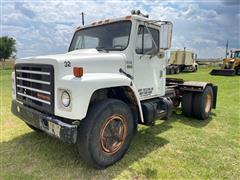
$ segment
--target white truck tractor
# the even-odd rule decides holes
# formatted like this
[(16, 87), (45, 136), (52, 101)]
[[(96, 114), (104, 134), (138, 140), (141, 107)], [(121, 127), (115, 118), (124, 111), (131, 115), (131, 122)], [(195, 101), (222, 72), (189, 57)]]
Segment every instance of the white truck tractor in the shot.
[(17, 59), (15, 66), (15, 70), (12, 74), (12, 91), (13, 95), (12, 106), (12, 113), (20, 118), (32, 129), (39, 132), (43, 132), (56, 137), (66, 142), (76, 144), (82, 159), (94, 167), (100, 169), (108, 167), (121, 159), (127, 151), (139, 124), (152, 125), (156, 119), (165, 119), (169, 118), (173, 109), (181, 104), (183, 114), (190, 117), (205, 120), (209, 117), (212, 108), (216, 107), (217, 86), (206, 82), (186, 82), (181, 79), (166, 79), (166, 68), (167, 60), (164, 52), (171, 47), (172, 23), (168, 21), (151, 20), (139, 11), (132, 11), (131, 15), (119, 18), (102, 20), (83, 27), (77, 28), (71, 42), (68, 53), (64, 54), (42, 56)]

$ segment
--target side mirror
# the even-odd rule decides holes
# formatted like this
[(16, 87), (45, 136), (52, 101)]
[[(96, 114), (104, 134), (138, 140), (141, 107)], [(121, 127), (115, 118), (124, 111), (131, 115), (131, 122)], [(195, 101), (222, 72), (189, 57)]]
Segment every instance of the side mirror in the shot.
[(160, 41), (159, 39), (160, 45), (160, 49), (166, 50), (171, 48), (172, 34), (173, 25), (172, 22), (168, 21), (163, 21), (161, 22), (160, 33)]

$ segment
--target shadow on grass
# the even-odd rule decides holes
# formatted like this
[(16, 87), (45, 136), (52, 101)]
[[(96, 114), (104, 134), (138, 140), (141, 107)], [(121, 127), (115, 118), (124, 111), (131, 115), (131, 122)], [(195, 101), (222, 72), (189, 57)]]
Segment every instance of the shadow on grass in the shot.
[[(3, 169), (5, 176), (3, 177), (8, 178), (17, 177), (23, 178), (31, 176), (32, 177), (36, 177), (41, 176), (46, 177), (57, 176), (53, 174), (58, 174), (64, 179), (64, 175), (61, 176), (65, 171), (69, 174), (71, 178), (98, 179), (111, 179), (116, 177), (123, 171), (130, 168), (131, 164), (143, 158), (155, 150), (164, 146), (169, 142), (165, 139), (158, 136), (161, 133), (168, 130), (171, 126), (164, 124), (160, 124), (152, 127), (145, 127), (141, 126), (135, 136), (128, 152), (122, 160), (114, 165), (102, 171), (96, 170), (81, 160), (75, 145), (71, 145), (64, 143), (57, 139), (42, 133), (31, 132), (17, 137), (7, 142), (0, 143), (0, 148), (2, 152), (2, 162), (6, 167)], [(31, 162), (32, 166), (28, 167)], [(24, 172), (28, 172), (28, 175)], [(44, 175), (41, 173), (44, 172)]]
[(178, 121), (179, 122), (185, 124), (183, 125), (187, 125), (195, 128), (202, 128), (209, 124), (212, 120), (214, 115), (215, 118), (216, 114), (212, 112), (210, 116), (207, 120), (201, 120), (189, 117), (184, 116), (181, 112), (181, 108), (177, 108), (175, 112), (173, 112), (172, 116), (170, 118), (167, 122), (170, 123)]

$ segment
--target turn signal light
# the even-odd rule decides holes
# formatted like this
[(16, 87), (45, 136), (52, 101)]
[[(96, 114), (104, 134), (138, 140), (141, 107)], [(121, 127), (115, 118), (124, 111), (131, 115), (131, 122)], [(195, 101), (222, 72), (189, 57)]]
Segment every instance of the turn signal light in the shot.
[(74, 67), (73, 70), (74, 76), (77, 77), (82, 77), (83, 75), (83, 68), (81, 67)]

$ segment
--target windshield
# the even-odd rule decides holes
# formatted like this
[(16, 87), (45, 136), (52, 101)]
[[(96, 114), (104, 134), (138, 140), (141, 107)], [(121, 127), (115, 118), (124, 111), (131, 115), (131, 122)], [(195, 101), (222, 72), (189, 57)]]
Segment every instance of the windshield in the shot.
[(240, 51), (235, 51), (234, 56), (234, 58), (240, 58)]
[(72, 51), (78, 49), (96, 48), (98, 50), (124, 50), (128, 45), (131, 27), (131, 21), (121, 21), (119, 22), (112, 23), (110, 24), (106, 24), (98, 26), (88, 28), (77, 31), (74, 36), (72, 42), (70, 46), (69, 51)]

